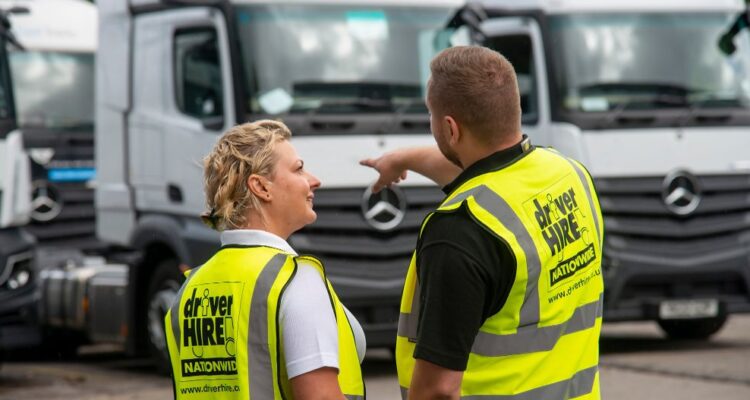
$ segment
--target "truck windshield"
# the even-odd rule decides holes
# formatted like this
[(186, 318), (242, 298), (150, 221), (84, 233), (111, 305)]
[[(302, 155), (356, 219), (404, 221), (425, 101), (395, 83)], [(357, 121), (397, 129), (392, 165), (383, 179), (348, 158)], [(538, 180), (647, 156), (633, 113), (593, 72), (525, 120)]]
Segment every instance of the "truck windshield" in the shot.
[(421, 113), (427, 112), (423, 101), (424, 89), (429, 73), (429, 61), (436, 52), (435, 35), (446, 23), (454, 10), (448, 7), (356, 7), (333, 5), (304, 5), (272, 4), (239, 6), (237, 12), (238, 25), (246, 77), (246, 91), (249, 95), (247, 111), (254, 114), (321, 113), (343, 114), (388, 112)]
[(69, 53), (30, 51), (10, 53), (10, 60), (18, 122), (20, 126), (59, 129), (93, 127), (94, 111), (94, 55), (86, 53)]
[(605, 114), (628, 112), (632, 110), (680, 109), (731, 109), (744, 114), (750, 106), (750, 62), (750, 43), (746, 32), (736, 38), (737, 51), (728, 56), (719, 49), (719, 39), (738, 16), (735, 12), (704, 14), (624, 14), (558, 15), (550, 18), (550, 35), (555, 41), (551, 47), (559, 94), (557, 107), (564, 113)]

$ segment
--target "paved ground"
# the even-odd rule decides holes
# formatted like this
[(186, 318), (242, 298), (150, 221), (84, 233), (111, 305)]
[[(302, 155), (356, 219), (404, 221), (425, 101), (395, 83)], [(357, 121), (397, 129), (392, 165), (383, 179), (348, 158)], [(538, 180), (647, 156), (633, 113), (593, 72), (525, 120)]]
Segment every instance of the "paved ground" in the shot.
[[(610, 400), (626, 399), (745, 400), (750, 399), (750, 316), (732, 318), (723, 331), (709, 342), (673, 342), (664, 339), (655, 325), (647, 323), (606, 325), (602, 341), (602, 372), (603, 398)], [(64, 362), (56, 360), (15, 360), (6, 362), (0, 370), (0, 399), (27, 400), (51, 399), (114, 400), (138, 399), (151, 400), (172, 398), (170, 379), (157, 376), (146, 360), (124, 358), (117, 353), (100, 348), (88, 348), (75, 360)], [(399, 395), (392, 358), (386, 350), (369, 351), (364, 367), (367, 380), (368, 399), (377, 400), (397, 399)]]

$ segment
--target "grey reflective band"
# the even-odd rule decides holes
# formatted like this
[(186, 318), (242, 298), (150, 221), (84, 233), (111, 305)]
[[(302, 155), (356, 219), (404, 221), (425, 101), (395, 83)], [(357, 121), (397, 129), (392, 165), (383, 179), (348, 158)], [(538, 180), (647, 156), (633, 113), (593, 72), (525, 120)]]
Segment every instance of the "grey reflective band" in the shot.
[(540, 309), (538, 289), (538, 285), (541, 268), (541, 263), (538, 251), (530, 234), (518, 216), (504, 199), (483, 184), (480, 191), (474, 195), (475, 201), (483, 208), (489, 212), (511, 231), (526, 256), (527, 272), (528, 277), (526, 286), (525, 297), (520, 312), (519, 327), (535, 325), (540, 321)]
[(478, 395), (462, 396), (461, 399), (466, 400), (558, 400), (574, 398), (582, 396), (592, 392), (598, 369), (599, 368), (595, 366), (580, 371), (573, 375), (570, 379), (533, 389), (522, 393), (511, 395)]
[(345, 398), (349, 400), (364, 400), (365, 398), (364, 396), (356, 395), (345, 395)]
[(463, 201), (477, 192), (486, 187), (481, 185), (457, 194), (456, 196), (444, 202), (439, 208), (452, 205)]
[[(440, 207), (449, 206), (473, 196), (475, 201), (499, 221), (514, 234), (526, 257), (526, 268), (528, 277), (525, 296), (520, 313), (519, 326), (535, 325), (539, 323), (539, 275), (542, 269), (542, 263), (531, 235), (508, 203), (501, 197), (485, 185), (480, 185), (458, 194), (444, 203)], [(415, 322), (408, 320), (404, 322), (405, 328)], [(419, 319), (413, 315), (409, 319)], [(399, 328), (401, 328), (401, 319), (399, 319)], [(412, 307), (412, 315), (415, 308)]]
[(268, 299), (271, 289), (287, 258), (286, 254), (275, 254), (265, 266), (256, 281), (251, 301), (249, 320), (248, 337), (249, 387), (249, 399), (274, 399), (274, 375), (272, 369), (272, 362), (269, 350), (268, 325)]
[(530, 353), (534, 352), (551, 351), (561, 336), (581, 331), (594, 327), (597, 319), (602, 317), (603, 295), (596, 301), (579, 306), (568, 320), (561, 324), (543, 327), (533, 326), (527, 326), (519, 328), (516, 334), (498, 335), (480, 331), (475, 339), (471, 352), (478, 355), (490, 357)]
[[(579, 397), (592, 392), (596, 375), (599, 367), (595, 366), (580, 371), (575, 374), (569, 379), (544, 386), (521, 393), (513, 395), (472, 395), (459, 397), (463, 400), (559, 400)], [(400, 391), (402, 400), (407, 400), (409, 389), (401, 386)]]
[(174, 302), (169, 311), (171, 312), (170, 316), (173, 334), (176, 342), (178, 353), (181, 346), (181, 331), (179, 321), (179, 315), (180, 317), (179, 309), (180, 301), (186, 287), (191, 279), (201, 267), (200, 265), (194, 269), (190, 273), (180, 288), (175, 298)]
[(594, 207), (594, 203), (593, 198), (591, 191), (590, 186), (586, 177), (587, 174), (572, 160), (566, 158), (567, 161), (572, 165), (578, 176), (585, 190), (591, 211), (593, 215), (598, 240), (601, 245), (602, 241), (602, 235), (601, 235), (597, 208)]
[(418, 281), (415, 284), (415, 289), (413, 295), (412, 302), (411, 313), (400, 313), (399, 321), (398, 322), (397, 335), (411, 339), (417, 339), (417, 331), (419, 318), (420, 296), (420, 287)]

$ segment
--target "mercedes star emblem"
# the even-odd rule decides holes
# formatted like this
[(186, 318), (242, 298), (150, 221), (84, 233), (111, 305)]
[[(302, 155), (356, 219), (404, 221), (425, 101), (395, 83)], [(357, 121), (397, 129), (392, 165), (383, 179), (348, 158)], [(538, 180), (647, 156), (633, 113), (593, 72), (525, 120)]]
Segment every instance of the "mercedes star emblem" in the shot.
[(701, 194), (699, 182), (697, 178), (689, 172), (682, 170), (677, 170), (668, 174), (663, 181), (662, 197), (666, 206), (672, 213), (682, 216), (688, 215), (695, 211), (701, 200)]
[(406, 200), (402, 190), (395, 186), (387, 187), (377, 193), (372, 193), (372, 188), (370, 185), (364, 193), (362, 201), (362, 212), (365, 219), (370, 226), (380, 231), (388, 231), (398, 226), (404, 220), (406, 209)]
[(58, 192), (55, 188), (50, 186), (45, 181), (34, 181), (32, 191), (31, 218), (38, 222), (46, 222), (55, 218), (61, 213), (62, 207), (61, 200)]
[(32, 160), (38, 164), (42, 166), (48, 165), (54, 156), (55, 152), (54, 148), (33, 148), (29, 150), (29, 154)]

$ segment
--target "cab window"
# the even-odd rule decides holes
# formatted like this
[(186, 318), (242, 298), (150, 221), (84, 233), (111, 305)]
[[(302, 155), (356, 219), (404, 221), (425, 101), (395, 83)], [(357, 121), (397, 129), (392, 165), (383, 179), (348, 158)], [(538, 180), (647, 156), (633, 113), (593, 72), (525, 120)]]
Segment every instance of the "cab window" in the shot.
[(533, 124), (537, 122), (538, 118), (538, 105), (536, 83), (535, 68), (532, 50), (531, 37), (524, 34), (492, 37), (487, 39), (486, 46), (495, 50), (507, 58), (514, 68), (517, 76), (521, 101), (523, 124)]
[(223, 116), (223, 90), (217, 34), (214, 28), (194, 28), (177, 31), (174, 41), (175, 93), (177, 107), (182, 113), (204, 120)]

